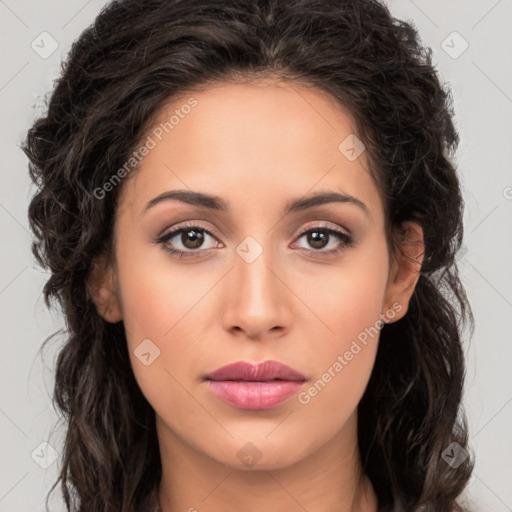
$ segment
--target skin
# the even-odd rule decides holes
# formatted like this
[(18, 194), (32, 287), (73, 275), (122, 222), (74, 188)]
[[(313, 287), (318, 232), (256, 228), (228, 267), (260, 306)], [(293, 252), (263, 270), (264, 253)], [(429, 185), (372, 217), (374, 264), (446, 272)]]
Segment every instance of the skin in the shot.
[[(395, 259), (389, 257), (384, 228), (384, 206), (369, 172), (366, 151), (351, 162), (338, 149), (340, 142), (357, 130), (350, 114), (322, 91), (288, 84), (261, 82), (250, 84), (219, 84), (172, 101), (161, 110), (160, 120), (166, 120), (192, 96), (199, 102), (145, 157), (138, 171), (123, 183), (115, 223), (114, 259), (98, 258), (89, 286), (100, 313), (108, 322), (124, 321), (133, 370), (140, 388), (155, 411), (163, 470), (159, 496), (162, 511), (255, 511), (376, 512), (377, 500), (369, 479), (362, 473), (357, 440), (357, 407), (372, 372), (378, 344), (377, 334), (305, 405), (294, 396), (273, 410), (258, 411), (240, 410), (221, 401), (210, 392), (202, 376), (233, 361), (278, 360), (306, 376), (306, 391), (351, 347), (352, 342), (395, 304), (390, 322), (403, 318), (418, 278), (424, 247), (421, 227), (413, 222), (403, 224), (403, 244)], [(221, 196), (229, 205), (231, 212), (218, 212), (172, 200), (163, 201), (143, 212), (147, 203), (164, 192), (180, 188)], [(369, 213), (351, 203), (330, 203), (283, 216), (285, 202), (320, 190), (348, 193), (365, 204)], [(184, 244), (180, 233), (166, 245), (197, 254), (188, 260), (171, 254), (155, 239), (188, 221), (207, 231), (202, 245)], [(324, 251), (341, 246), (339, 238), (325, 234), (325, 249), (302, 233), (321, 224), (351, 234), (355, 244), (329, 256)], [(144, 339), (150, 339), (161, 353), (149, 366), (143, 365), (133, 352)], [(263, 252), (250, 264), (235, 251), (247, 237), (253, 237)], [(251, 468), (238, 456), (250, 453), (261, 457)]]

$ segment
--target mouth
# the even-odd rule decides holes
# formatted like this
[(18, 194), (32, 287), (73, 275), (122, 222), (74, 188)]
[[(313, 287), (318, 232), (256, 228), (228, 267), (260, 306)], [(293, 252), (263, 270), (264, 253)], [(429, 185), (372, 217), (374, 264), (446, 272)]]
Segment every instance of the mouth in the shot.
[(258, 410), (273, 409), (296, 394), (306, 381), (305, 376), (288, 366), (276, 361), (265, 361), (259, 364), (254, 364), (243, 361), (239, 361), (222, 367), (204, 377), (209, 389), (218, 398), (228, 404), (239, 409)]
[(294, 381), (305, 381), (306, 377), (296, 370), (282, 363), (272, 360), (269, 360), (256, 364), (244, 361), (240, 361), (226, 365), (206, 375), (204, 379), (215, 381), (239, 381), (266, 382), (275, 380)]
[(297, 393), (304, 383), (300, 381), (279, 381), (259, 381), (255, 382), (247, 381), (208, 381), (208, 387), (216, 397), (235, 408), (251, 410), (264, 410), (273, 409), (287, 400)]

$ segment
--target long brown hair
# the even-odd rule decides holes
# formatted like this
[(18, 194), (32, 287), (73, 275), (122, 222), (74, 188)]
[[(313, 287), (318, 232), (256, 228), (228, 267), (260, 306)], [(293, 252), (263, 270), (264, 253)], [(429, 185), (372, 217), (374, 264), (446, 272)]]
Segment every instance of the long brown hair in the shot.
[(388, 227), (413, 219), (423, 227), (426, 251), (420, 277), (405, 318), (382, 328), (375, 367), (358, 409), (359, 448), (363, 465), (378, 495), (380, 510), (442, 512), (464, 509), (455, 503), (470, 478), (473, 465), (471, 456), (455, 469), (442, 454), (454, 443), (468, 450), (467, 424), (461, 406), (464, 376), (463, 327), (474, 319), (458, 274), (455, 258), (463, 239), (463, 204), (456, 170), (451, 158), (458, 144), (450, 98), (431, 61), (431, 50), (423, 48), (413, 25), (393, 18), (384, 4), (371, 0), (126, 0), (110, 2), (72, 46), (43, 116), (34, 122), (22, 147), (29, 159), (30, 175), (37, 187), (28, 211), (34, 236), (33, 251), (40, 264), (52, 272), (43, 290), (48, 307), (55, 298), (66, 318), (66, 339), (57, 359), (54, 399), (67, 424), (59, 481), (68, 509), (89, 512), (150, 512), (162, 473), (153, 410), (140, 391), (132, 373), (123, 325), (106, 323), (98, 314), (85, 286), (94, 257), (111, 249), (114, 213), (120, 185), (100, 198), (95, 193), (128, 159), (163, 104), (175, 96), (216, 81), (249, 80), (271, 76), (324, 90), (353, 113), (383, 197)]

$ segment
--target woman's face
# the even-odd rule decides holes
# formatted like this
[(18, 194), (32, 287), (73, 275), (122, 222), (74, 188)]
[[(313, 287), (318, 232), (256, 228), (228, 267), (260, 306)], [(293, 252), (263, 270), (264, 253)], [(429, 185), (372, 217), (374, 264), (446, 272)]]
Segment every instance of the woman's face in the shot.
[[(354, 137), (355, 129), (352, 119), (324, 93), (296, 86), (261, 83), (257, 85), (219, 85), (202, 92), (185, 95), (161, 111), (160, 119), (142, 142), (148, 150), (139, 168), (122, 186), (115, 225), (115, 277), (119, 301), (106, 316), (110, 321), (123, 320), (133, 369), (139, 387), (156, 412), (159, 440), (169, 448), (185, 447), (231, 467), (279, 468), (288, 466), (332, 444), (349, 452), (355, 445), (357, 407), (372, 372), (383, 312), (395, 320), (404, 315), (407, 305), (395, 287), (385, 238), (383, 204), (369, 173), (364, 148)], [(276, 383), (276, 374), (245, 374), (261, 381), (241, 382), (242, 376), (219, 376), (216, 384), (205, 377), (223, 366), (240, 361), (255, 364), (270, 360), (285, 364), (303, 377), (297, 381), (281, 373), (283, 381)], [(179, 190), (183, 200), (164, 196)], [(328, 201), (310, 199), (325, 193)]]

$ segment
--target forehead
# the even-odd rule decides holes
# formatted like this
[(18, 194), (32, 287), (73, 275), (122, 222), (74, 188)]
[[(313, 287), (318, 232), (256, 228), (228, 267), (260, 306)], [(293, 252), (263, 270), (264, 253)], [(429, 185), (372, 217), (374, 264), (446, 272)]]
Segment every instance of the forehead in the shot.
[(192, 91), (183, 94), (163, 106), (141, 142), (151, 147), (140, 163), (137, 170), (123, 188), (121, 202), (128, 202), (141, 214), (147, 202), (163, 192), (175, 189), (188, 189), (227, 198), (234, 211), (266, 204), (281, 208), (289, 199), (307, 195), (318, 190), (332, 190), (352, 195), (366, 204), (372, 216), (382, 215), (382, 205), (378, 192), (369, 172), (367, 156), (357, 137), (355, 122), (349, 111), (324, 92), (313, 88), (305, 88), (295, 84), (261, 82), (253, 84), (219, 84), (200, 91)]

